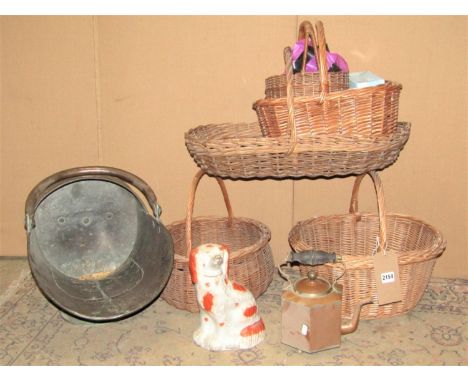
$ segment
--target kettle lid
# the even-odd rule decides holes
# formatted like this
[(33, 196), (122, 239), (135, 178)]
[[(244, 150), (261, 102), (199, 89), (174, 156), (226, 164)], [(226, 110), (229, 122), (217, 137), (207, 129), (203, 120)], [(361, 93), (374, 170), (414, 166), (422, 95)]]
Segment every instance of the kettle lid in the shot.
[(317, 272), (312, 270), (308, 272), (307, 277), (301, 279), (297, 281), (294, 285), (294, 291), (305, 297), (316, 298), (322, 297), (327, 295), (331, 293), (332, 289), (332, 285), (326, 280), (322, 278), (318, 277)]

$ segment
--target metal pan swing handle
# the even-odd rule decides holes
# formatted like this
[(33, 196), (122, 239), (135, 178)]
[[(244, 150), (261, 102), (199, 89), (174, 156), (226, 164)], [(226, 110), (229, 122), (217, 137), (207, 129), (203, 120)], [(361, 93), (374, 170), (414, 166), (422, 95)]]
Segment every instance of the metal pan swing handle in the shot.
[(81, 167), (64, 170), (56, 173), (46, 178), (36, 185), (29, 194), (25, 204), (25, 228), (29, 233), (35, 225), (34, 218), (35, 211), (38, 205), (50, 191), (53, 186), (57, 183), (67, 179), (79, 177), (90, 178), (94, 176), (107, 176), (119, 178), (135, 187), (144, 195), (147, 200), (155, 218), (159, 220), (161, 209), (157, 201), (156, 196), (150, 186), (143, 180), (135, 175), (123, 170), (111, 167), (99, 166), (91, 166), (89, 167)]

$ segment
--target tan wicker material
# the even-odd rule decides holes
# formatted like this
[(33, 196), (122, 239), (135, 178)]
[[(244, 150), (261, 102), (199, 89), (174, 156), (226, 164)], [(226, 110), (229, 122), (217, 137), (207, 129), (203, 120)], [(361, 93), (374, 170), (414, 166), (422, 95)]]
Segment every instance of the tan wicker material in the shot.
[[(296, 97), (305, 96), (316, 96), (320, 94), (320, 76), (318, 72), (309, 72), (305, 73), (297, 73), (293, 75), (292, 85), (294, 89), (294, 94)], [(286, 74), (282, 74), (269, 77), (265, 80), (265, 94), (266, 98), (283, 98), (287, 96), (287, 81)], [(334, 92), (349, 89), (349, 72), (329, 72), (330, 92)]]
[(391, 134), (397, 127), (399, 98), (402, 87), (399, 83), (388, 81), (383, 85), (359, 89), (350, 89), (331, 93), (326, 60), (326, 44), (323, 24), (319, 21), (316, 25), (316, 31), (312, 30), (307, 31), (314, 42), (315, 51), (317, 55), (321, 88), (320, 94), (316, 96), (301, 96), (295, 97), (294, 91), (290, 48), (285, 49), (286, 72), (287, 82), (287, 96), (283, 98), (268, 98), (259, 100), (254, 103), (253, 107), (256, 112), (263, 135), (269, 137), (287, 136), (293, 138), (297, 136), (321, 136), (331, 134), (352, 135), (357, 137), (366, 136), (374, 136)]
[[(292, 82), (295, 97), (304, 96), (314, 96), (319, 95), (321, 90), (320, 81), (320, 74), (317, 72), (305, 72), (305, 66), (307, 62), (306, 58), (309, 47), (310, 37), (306, 30), (311, 30), (312, 27), (309, 21), (303, 21), (300, 26), (298, 36), (298, 40), (304, 39), (304, 52), (301, 72), (293, 75)], [(286, 73), (269, 77), (265, 81), (265, 94), (266, 98), (278, 98), (287, 97), (287, 82)], [(333, 92), (345, 90), (349, 88), (349, 72), (328, 72), (329, 84), (329, 91)], [(292, 60), (290, 55), (289, 57), (290, 62), (285, 62), (285, 64), (290, 66), (292, 71)]]
[(291, 146), (290, 139), (286, 137), (272, 138), (263, 137), (257, 123), (215, 124), (196, 127), (185, 134), (185, 139), (188, 150), (199, 167), (212, 176), (235, 179), (271, 178), (330, 177), (364, 173), (373, 170), (381, 170), (394, 162), (408, 139), (410, 131), (410, 123), (401, 122), (393, 133), (385, 136), (365, 136), (360, 137), (330, 134), (317, 137), (298, 137), (293, 153), (288, 156)]
[(195, 195), (198, 184), (205, 172), (199, 171), (194, 177), (189, 197), (186, 220), (175, 222), (167, 226), (172, 236), (174, 244), (174, 264), (172, 273), (168, 283), (161, 297), (170, 304), (180, 309), (196, 312), (199, 310), (194, 289), (189, 272), (189, 255), (192, 248), (204, 243), (226, 244), (230, 250), (228, 272), (229, 278), (250, 290), (255, 297), (259, 296), (266, 290), (272, 279), (275, 267), (269, 242), (271, 235), (269, 228), (256, 220), (240, 217), (234, 217), (227, 192), (224, 183), (221, 179), (217, 179), (222, 192), (228, 213), (228, 217), (192, 217)]
[[(402, 301), (381, 306), (375, 303), (362, 307), (361, 319), (385, 318), (406, 313), (416, 305), (422, 296), (429, 280), (436, 260), (445, 249), (446, 243), (440, 232), (430, 225), (414, 217), (398, 214), (386, 213), (381, 181), (377, 173), (370, 172), (376, 190), (378, 203), (378, 215), (369, 213), (359, 213), (357, 200), (360, 183), (364, 175), (357, 177), (353, 189), (349, 214), (316, 217), (296, 224), (289, 234), (289, 243), (296, 252), (313, 249), (336, 253), (344, 258), (342, 263), (330, 264), (314, 267), (321, 275), (329, 280), (334, 280), (342, 274), (344, 263), (346, 271), (338, 281), (343, 286), (342, 313), (344, 318), (351, 318), (353, 309), (359, 301), (377, 300), (376, 285), (373, 269), (372, 255), (376, 249), (376, 241), (378, 237), (382, 247), (396, 252), (398, 256), (399, 270), (402, 293)], [(300, 266), (301, 273), (305, 274), (310, 270), (310, 266)]]

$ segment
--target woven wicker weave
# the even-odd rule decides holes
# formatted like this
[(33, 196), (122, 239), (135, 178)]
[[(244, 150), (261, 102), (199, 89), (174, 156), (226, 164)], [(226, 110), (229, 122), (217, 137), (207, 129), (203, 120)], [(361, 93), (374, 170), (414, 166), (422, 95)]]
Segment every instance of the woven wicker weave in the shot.
[[(297, 73), (293, 75), (292, 85), (294, 90), (294, 94), (296, 97), (305, 96), (316, 96), (320, 94), (320, 76), (318, 72), (309, 73)], [(287, 96), (287, 81), (286, 74), (282, 74), (269, 77), (265, 80), (265, 94), (266, 98), (283, 98)], [(345, 72), (330, 72), (329, 74), (330, 92), (333, 92), (345, 90), (349, 88), (349, 73)]]
[[(343, 264), (346, 270), (343, 276), (338, 282), (343, 284), (342, 315), (346, 318), (351, 318), (353, 309), (359, 301), (377, 300), (376, 284), (374, 275), (372, 255), (376, 248), (376, 239), (379, 238), (382, 247), (397, 253), (402, 294), (402, 301), (380, 306), (375, 302), (362, 308), (361, 319), (370, 319), (390, 317), (407, 312), (415, 306), (422, 296), (429, 280), (437, 258), (441, 255), (447, 244), (438, 230), (424, 222), (411, 216), (386, 213), (382, 186), (378, 173), (370, 172), (376, 189), (379, 215), (367, 213), (363, 214), (359, 213), (357, 200), (360, 183), (364, 175), (357, 177), (353, 189), (349, 214), (316, 217), (299, 223), (294, 226), (289, 235), (289, 243), (296, 252), (313, 249), (336, 253), (343, 257), (342, 263), (322, 265), (314, 268), (324, 277), (331, 281), (343, 273)], [(301, 266), (301, 273), (305, 274), (310, 270), (310, 266)]]
[(229, 217), (202, 217), (192, 218), (195, 194), (199, 181), (205, 172), (199, 171), (194, 177), (188, 203), (187, 216), (185, 220), (173, 223), (167, 226), (172, 236), (174, 244), (174, 264), (172, 273), (168, 283), (162, 294), (164, 300), (177, 308), (194, 312), (199, 310), (194, 287), (192, 283), (189, 271), (189, 255), (192, 248), (204, 243), (211, 243), (226, 244), (230, 250), (228, 271), (230, 279), (235, 281), (250, 290), (255, 297), (259, 296), (266, 290), (272, 279), (274, 271), (274, 263), (269, 242), (271, 235), (269, 228), (256, 220), (245, 218), (233, 217), (232, 210), (225, 186), (221, 179), (217, 179), (222, 192)]
[[(303, 21), (299, 27), (298, 40), (304, 39), (304, 52), (301, 72), (294, 74), (292, 80), (292, 84), (295, 96), (314, 96), (319, 95), (321, 90), (320, 79), (320, 74), (317, 72), (305, 72), (307, 52), (309, 46), (310, 36), (306, 31), (313, 29), (309, 21)], [(286, 74), (282, 74), (269, 77), (265, 80), (265, 94), (266, 98), (278, 98), (287, 97), (287, 79)], [(328, 72), (329, 91), (332, 92), (345, 90), (349, 88), (349, 72)], [(292, 60), (289, 55), (290, 62), (284, 62), (292, 67)]]
[(285, 48), (286, 73), (288, 85), (286, 98), (268, 98), (256, 101), (253, 106), (256, 112), (263, 135), (268, 137), (289, 136), (318, 136), (332, 134), (354, 135), (355, 136), (384, 135), (392, 133), (397, 126), (398, 116), (399, 97), (402, 85), (388, 81), (383, 85), (359, 89), (351, 89), (330, 93), (328, 71), (326, 60), (326, 44), (323, 25), (319, 20), (316, 25), (316, 31), (309, 31), (314, 44), (320, 74), (321, 94), (316, 96), (295, 97), (294, 91), (290, 48)]
[(208, 174), (217, 177), (236, 179), (270, 178), (330, 177), (364, 173), (373, 170), (381, 170), (394, 162), (408, 139), (411, 125), (403, 122), (398, 124), (394, 132), (385, 136), (372, 136), (360, 137), (331, 134), (318, 137), (298, 137), (294, 147), (294, 151), (290, 156), (291, 142), (288, 137), (272, 138), (263, 137), (257, 123), (247, 123), (211, 125), (200, 126), (190, 130), (185, 135), (186, 147), (199, 167)]

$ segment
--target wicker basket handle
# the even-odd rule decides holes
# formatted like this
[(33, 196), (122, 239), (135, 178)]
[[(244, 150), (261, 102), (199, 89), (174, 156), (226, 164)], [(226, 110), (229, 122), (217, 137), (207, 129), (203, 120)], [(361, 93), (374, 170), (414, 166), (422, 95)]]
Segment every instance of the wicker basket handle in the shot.
[[(307, 53), (308, 41), (311, 40), (313, 45), (319, 71), (321, 91), (319, 103), (323, 103), (326, 95), (329, 91), (328, 67), (326, 59), (326, 42), (324, 29), (322, 21), (317, 21), (315, 30), (310, 21), (305, 21), (300, 24), (298, 38), (304, 38), (304, 52), (301, 72), (305, 72), (305, 68), (307, 59)], [(297, 132), (294, 107), (294, 92), (293, 81), (294, 77), (293, 73), (292, 54), (290, 47), (286, 47), (283, 53), (286, 69), (286, 93), (288, 112), (288, 125), (290, 132), (290, 147), (287, 153), (288, 156), (293, 153), (297, 143)]]
[[(314, 54), (316, 58), (318, 71), (320, 78), (320, 86), (321, 91), (320, 100), (321, 104), (324, 101), (325, 95), (329, 93), (329, 85), (328, 66), (326, 56), (326, 41), (323, 23), (320, 20), (316, 22), (315, 29), (309, 21), (304, 21), (300, 24), (298, 36), (298, 39), (304, 39), (304, 50), (303, 59), (300, 72), (305, 73), (305, 69), (307, 61), (307, 56), (308, 42), (311, 41), (314, 49)], [(285, 62), (287, 66), (288, 63), (285, 56)]]
[[(294, 96), (295, 98), (293, 83), (294, 75), (293, 71), (292, 52), (290, 47), (286, 47), (283, 52), (284, 61), (286, 66), (285, 75), (286, 73), (286, 93), (288, 112), (288, 125), (290, 132), (290, 147), (287, 153), (287, 156), (291, 155), (294, 151), (297, 144), (297, 132), (294, 107)], [(305, 72), (305, 68), (307, 61), (307, 52), (309, 39), (314, 41), (313, 37), (314, 33), (312, 25), (307, 20), (301, 23), (299, 28), (298, 39), (304, 39), (304, 48), (301, 72)]]
[[(387, 239), (386, 234), (386, 222), (385, 217), (386, 213), (383, 186), (381, 180), (377, 172), (371, 171), (367, 174), (373, 179), (374, 187), (376, 192), (378, 209), (379, 219), (379, 242), (382, 249), (386, 249), (386, 243)], [(362, 174), (357, 177), (354, 184), (350, 203), (349, 212), (351, 214), (358, 214), (358, 196), (360, 185), (362, 180), (366, 174)]]
[[(192, 249), (192, 220), (194, 205), (195, 196), (198, 185), (200, 180), (206, 173), (202, 170), (197, 172), (192, 181), (191, 190), (189, 195), (189, 199), (187, 208), (186, 219), (186, 242), (187, 258), (190, 258), (190, 253)], [(222, 179), (220, 178), (216, 178), (222, 193), (228, 215), (228, 224), (231, 225), (232, 224), (233, 214), (232, 209), (226, 187)]]
[(305, 73), (307, 61), (307, 52), (309, 48), (309, 43), (308, 45), (309, 40), (311, 40), (313, 44), (312, 36), (314, 32), (312, 24), (308, 21), (304, 21), (300, 24), (299, 29), (298, 36), (298, 40), (304, 39), (303, 58), (303, 60), (301, 66), (301, 73)]
[(290, 47), (286, 47), (283, 52), (286, 65), (286, 78), (287, 82), (286, 89), (287, 104), (288, 110), (288, 127), (290, 131), (290, 147), (287, 153), (287, 157), (288, 156), (293, 153), (295, 148), (297, 144), (297, 131), (295, 118), (294, 101), (293, 75), (292, 54)]
[(320, 103), (324, 101), (325, 97), (329, 92), (329, 83), (328, 68), (326, 52), (326, 43), (325, 32), (323, 24), (320, 20), (316, 22), (315, 36), (316, 40), (314, 43), (314, 47), (316, 54), (317, 66), (319, 71), (321, 88)]

